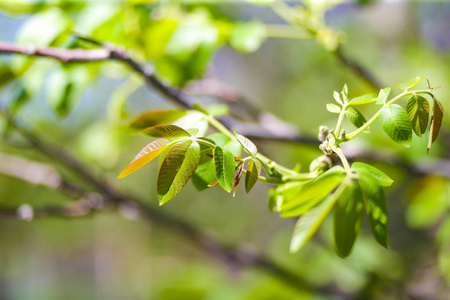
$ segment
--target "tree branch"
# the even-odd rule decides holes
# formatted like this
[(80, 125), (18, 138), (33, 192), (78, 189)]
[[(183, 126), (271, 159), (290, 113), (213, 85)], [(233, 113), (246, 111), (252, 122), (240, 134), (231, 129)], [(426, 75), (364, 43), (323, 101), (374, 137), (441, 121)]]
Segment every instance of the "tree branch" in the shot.
[[(25, 129), (6, 116), (13, 127), (32, 145), (43, 154), (61, 163), (86, 182), (90, 184), (101, 194), (84, 192), (82, 199), (66, 207), (48, 207), (33, 209), (28, 206), (23, 206), (18, 209), (0, 209), (0, 215), (30, 220), (34, 217), (77, 217), (86, 216), (98, 209), (118, 208), (126, 216), (151, 221), (188, 239), (206, 253), (229, 267), (237, 268), (254, 267), (262, 270), (294, 288), (303, 291), (312, 289), (303, 279), (293, 272), (281, 266), (263, 254), (240, 249), (235, 246), (225, 245), (186, 222), (148, 206), (143, 199), (119, 193), (106, 183), (96, 178), (81, 163), (58, 147), (45, 143), (33, 133)], [(43, 184), (48, 187), (58, 187), (65, 190), (67, 185)], [(330, 292), (329, 287), (317, 289), (326, 293)], [(12, 175), (25, 180), (20, 174), (14, 173)], [(43, 182), (30, 181), (35, 184)]]

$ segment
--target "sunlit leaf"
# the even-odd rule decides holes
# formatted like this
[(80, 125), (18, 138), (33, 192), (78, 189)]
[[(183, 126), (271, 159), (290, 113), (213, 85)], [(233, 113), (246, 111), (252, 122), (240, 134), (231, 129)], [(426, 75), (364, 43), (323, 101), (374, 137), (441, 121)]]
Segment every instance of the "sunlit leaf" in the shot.
[(159, 204), (162, 205), (173, 198), (180, 192), (196, 170), (200, 160), (200, 145), (195, 141), (183, 141), (176, 144), (169, 152), (162, 163), (157, 182), (157, 189), (159, 201)]
[(247, 138), (235, 132), (235, 135), (237, 139), (242, 146), (247, 152), (253, 156), (255, 156), (257, 153), (257, 148), (255, 144)]
[(291, 240), (290, 247), (290, 252), (292, 253), (297, 251), (313, 236), (330, 212), (339, 198), (339, 191), (336, 192), (326, 197), (326, 199), (317, 206), (313, 208), (300, 217), (295, 226), (293, 236)]
[(197, 134), (197, 136), (204, 136), (208, 128), (208, 122), (204, 119), (204, 115), (201, 113), (197, 111), (191, 110), (192, 111), (187, 111), (186, 115), (185, 115), (173, 122), (172, 121), (172, 125), (175, 125), (182, 128), (196, 128), (199, 130)]
[(372, 94), (366, 94), (352, 99), (349, 101), (349, 105), (362, 105), (370, 103), (377, 101), (378, 97), (376, 95)]
[(376, 104), (380, 104), (381, 105), (385, 104), (386, 101), (390, 93), (391, 89), (390, 87), (386, 87), (388, 88), (381, 89), (379, 93), (378, 97), (376, 101)]
[(409, 82), (398, 84), (397, 86), (402, 89), (402, 90), (407, 91), (413, 88), (425, 78), (417, 76), (413, 79), (408, 81)]
[(443, 107), (441, 103), (437, 100), (433, 98), (433, 104), (432, 119), (431, 121), (429, 133), (427, 150), (429, 150), (434, 142), (437, 138), (442, 124), (443, 114)]
[(232, 193), (233, 191), (233, 198), (235, 195), (240, 181), (243, 171), (244, 164), (242, 163), (241, 163), (237, 170), (236, 174), (234, 179)]
[[(355, 108), (351, 107), (349, 107), (345, 112), (347, 117), (354, 126), (358, 128), (362, 126), (367, 122), (365, 118), (360, 111)], [(364, 132), (368, 132), (367, 128)]]
[(214, 154), (214, 164), (216, 176), (218, 182), (227, 192), (231, 192), (233, 185), (235, 170), (235, 160), (233, 155), (230, 151), (225, 150), (218, 146), (215, 147)]
[(363, 204), (363, 199), (360, 186), (356, 181), (352, 181), (341, 194), (335, 206), (333, 220), (334, 224), (333, 228), (334, 232), (335, 249), (338, 255), (344, 258), (350, 254), (361, 227)]
[(246, 177), (245, 180), (245, 185), (246, 191), (248, 194), (257, 181), (259, 176), (261, 172), (262, 166), (260, 161), (256, 159), (250, 159), (248, 164)]
[(403, 146), (409, 147), (411, 142), (412, 136), (412, 132), (411, 123), (405, 110), (400, 106), (396, 104), (392, 104), (384, 109), (381, 113), (380, 119), (383, 129), (388, 135), (391, 139)]
[(297, 194), (289, 199), (284, 199), (284, 201), (281, 210), (281, 217), (297, 217), (305, 213), (318, 204), (340, 184), (345, 177), (345, 173), (342, 167), (336, 166), (321, 175), (312, 181), (304, 184)]
[(370, 174), (356, 170), (363, 195), (366, 213), (373, 233), (378, 243), (387, 248), (388, 246), (387, 217), (386, 200), (384, 190), (379, 184), (378, 180)]
[(332, 113), (340, 113), (341, 109), (339, 106), (332, 103), (328, 103), (326, 106), (327, 110)]
[(335, 100), (335, 101), (342, 105), (343, 105), (343, 101), (342, 101), (338, 92), (336, 91), (333, 92), (333, 96)]
[(169, 124), (185, 115), (186, 115), (186, 111), (179, 109), (166, 109), (162, 110), (156, 110), (145, 112), (137, 116), (129, 125), (130, 129), (139, 131), (144, 129), (150, 127)]
[(429, 104), (427, 100), (422, 96), (414, 95), (408, 101), (406, 105), (406, 110), (409, 118), (411, 122), (412, 128), (416, 135), (420, 137), (425, 133), (428, 124), (429, 114)]
[(169, 145), (169, 141), (165, 139), (159, 139), (152, 142), (142, 149), (129, 165), (119, 173), (118, 178), (122, 178), (129, 175), (137, 170), (152, 160), (160, 154)]
[(351, 167), (354, 171), (362, 176), (369, 176), (373, 177), (376, 181), (378, 185), (383, 186), (388, 186), (392, 185), (393, 181), (390, 177), (380, 170), (370, 165), (364, 163), (358, 162), (354, 162)]
[(140, 132), (143, 134), (143, 135), (156, 138), (166, 138), (185, 137), (189, 137), (192, 135), (191, 134), (182, 128), (175, 125), (163, 125), (159, 126), (156, 126), (147, 128)]

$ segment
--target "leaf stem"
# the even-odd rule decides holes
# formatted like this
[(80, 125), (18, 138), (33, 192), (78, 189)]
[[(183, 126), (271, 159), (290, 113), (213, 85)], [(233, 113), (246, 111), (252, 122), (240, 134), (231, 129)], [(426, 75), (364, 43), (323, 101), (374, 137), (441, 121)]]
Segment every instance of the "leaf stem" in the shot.
[(351, 168), (349, 163), (339, 146), (336, 145), (332, 147), (333, 151), (338, 155), (342, 163), (347, 174), (347, 175), (351, 176), (352, 174)]
[(339, 116), (336, 127), (335, 132), (336, 139), (338, 139), (340, 134), (341, 129), (345, 114), (345, 112), (347, 108), (347, 103), (343, 105), (340, 113)]

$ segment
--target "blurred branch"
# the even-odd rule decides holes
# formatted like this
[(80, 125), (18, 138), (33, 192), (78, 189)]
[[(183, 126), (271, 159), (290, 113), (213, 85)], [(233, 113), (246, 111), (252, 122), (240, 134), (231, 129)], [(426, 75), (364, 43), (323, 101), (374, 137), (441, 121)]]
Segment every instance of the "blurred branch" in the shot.
[[(27, 205), (22, 205), (18, 210), (12, 209), (0, 209), (0, 215), (30, 220), (34, 217), (76, 217), (85, 216), (97, 209), (116, 208), (126, 217), (152, 221), (161, 226), (171, 230), (188, 239), (212, 257), (233, 269), (238, 269), (246, 267), (255, 267), (268, 273), (294, 288), (303, 291), (312, 289), (303, 279), (293, 272), (279, 265), (269, 258), (259, 253), (241, 249), (236, 246), (225, 245), (186, 222), (155, 209), (145, 204), (145, 200), (119, 193), (106, 183), (98, 179), (76, 159), (54, 145), (47, 144), (31, 132), (18, 125), (14, 120), (3, 114), (15, 129), (31, 144), (40, 152), (57, 162), (61, 163), (86, 182), (91, 184), (101, 194), (85, 192), (81, 199), (65, 207), (47, 207), (34, 209)], [(29, 176), (15, 172), (10, 172), (11, 175), (17, 177), (34, 184), (42, 184), (48, 187), (58, 187), (64, 190), (68, 185), (55, 184), (64, 180), (52, 180), (47, 182), (38, 180), (30, 180)], [(38, 174), (43, 174), (53, 169), (45, 165), (33, 163), (32, 168), (36, 168)], [(334, 292), (332, 288), (326, 287), (318, 290), (326, 293)], [(22, 165), (29, 164), (18, 159), (14, 161)], [(9, 172), (11, 168), (4, 168), (3, 172)], [(43, 170), (37, 170), (38, 166)]]

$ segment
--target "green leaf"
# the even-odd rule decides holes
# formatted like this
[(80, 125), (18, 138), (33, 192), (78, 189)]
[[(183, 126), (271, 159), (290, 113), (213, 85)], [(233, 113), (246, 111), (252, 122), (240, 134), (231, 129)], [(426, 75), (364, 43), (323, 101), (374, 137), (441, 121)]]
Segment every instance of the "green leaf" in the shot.
[(281, 217), (297, 217), (305, 213), (318, 204), (330, 194), (342, 181), (345, 177), (345, 173), (342, 167), (336, 166), (321, 175), (314, 180), (303, 185), (299, 192), (294, 196), (288, 199), (285, 198), (281, 208)]
[(405, 110), (400, 106), (396, 104), (392, 104), (384, 109), (381, 113), (380, 119), (383, 129), (388, 135), (391, 139), (403, 146), (409, 147), (411, 142), (412, 136), (412, 132), (411, 123)]
[(363, 196), (366, 213), (373, 233), (378, 243), (387, 248), (388, 246), (387, 217), (386, 200), (384, 190), (379, 184), (378, 180), (370, 174), (365, 172), (357, 172), (357, 173)]
[(197, 190), (198, 191), (202, 191), (208, 188), (210, 184), (216, 181), (216, 177), (213, 160), (210, 160), (210, 161), (199, 165), (196, 170), (191, 179), (191, 181), (194, 186)]
[(414, 87), (424, 79), (425, 78), (417, 76), (413, 79), (408, 81), (409, 82), (398, 84), (397, 86), (402, 89), (402, 90), (407, 91)]
[(427, 150), (428, 152), (434, 142), (437, 138), (442, 124), (443, 114), (443, 107), (441, 103), (437, 100), (433, 98), (433, 105), (432, 118), (430, 126)]
[(425, 132), (427, 128), (429, 115), (429, 104), (427, 100), (422, 96), (414, 95), (408, 101), (406, 105), (406, 109), (407, 113), (412, 125), (413, 130), (418, 137), (421, 137)]
[(315, 233), (328, 215), (338, 199), (339, 199), (340, 191), (339, 189), (345, 189), (345, 186), (341, 186), (336, 192), (330, 195), (321, 203), (300, 217), (295, 226), (293, 236), (291, 240), (290, 247), (290, 252), (293, 253), (298, 251)]
[(383, 186), (388, 186), (392, 185), (393, 181), (390, 177), (380, 170), (370, 165), (364, 163), (358, 162), (356, 162), (352, 164), (351, 169), (355, 171), (358, 174), (362, 176), (369, 176), (373, 177), (376, 181), (378, 185)]
[(240, 51), (249, 53), (258, 50), (262, 43), (266, 40), (267, 36), (266, 28), (264, 23), (260, 21), (250, 21), (252, 22), (241, 23), (235, 23), (231, 32), (230, 43), (232, 47)]
[(338, 92), (336, 91), (333, 92), (333, 96), (335, 100), (335, 101), (342, 105), (343, 105), (343, 102), (340, 98), (340, 96)]
[(157, 182), (157, 189), (160, 206), (164, 204), (178, 194), (189, 180), (194, 173), (200, 161), (200, 146), (198, 142), (194, 141), (183, 141), (176, 144), (169, 152), (162, 163)]
[(248, 164), (246, 177), (245, 180), (245, 188), (247, 193), (249, 193), (257, 181), (259, 176), (261, 172), (262, 166), (260, 161), (252, 158), (253, 159), (250, 159)]
[(360, 186), (356, 181), (352, 181), (346, 188), (335, 205), (333, 223), (334, 221), (334, 230), (335, 250), (339, 256), (345, 258), (350, 254), (361, 227), (363, 204), (363, 199)]
[(158, 138), (168, 138), (185, 137), (189, 137), (192, 135), (191, 134), (182, 128), (175, 125), (160, 125), (162, 126), (158, 126), (150, 127), (145, 129), (140, 133), (146, 136)]
[(139, 115), (129, 124), (129, 128), (133, 130), (140, 131), (146, 128), (161, 125), (165, 125), (171, 123), (185, 115), (186, 115), (186, 111), (179, 109), (166, 109), (162, 110), (156, 110), (145, 112)]
[(255, 144), (247, 138), (235, 132), (236, 133), (234, 133), (238, 141), (247, 152), (253, 156), (255, 156), (257, 153), (257, 148)]
[(199, 131), (197, 135), (200, 136), (204, 136), (208, 128), (208, 123), (204, 118), (204, 114), (201, 113), (197, 111), (191, 110), (192, 111), (187, 111), (186, 115), (183, 116), (177, 120), (172, 123), (172, 124), (182, 128), (197, 128)]
[[(362, 126), (367, 122), (365, 118), (360, 111), (355, 108), (351, 107), (349, 107), (345, 112), (347, 117), (353, 125), (357, 128), (361, 127)], [(366, 129), (365, 132), (367, 132), (370, 130)]]
[(327, 110), (332, 113), (340, 113), (341, 111), (341, 107), (338, 106), (334, 104), (330, 103), (326, 105)]
[(378, 96), (378, 97), (376, 101), (376, 104), (380, 104), (381, 105), (385, 104), (386, 101), (390, 93), (391, 89), (392, 88), (388, 87), (384, 89), (381, 89)]
[(169, 141), (165, 139), (159, 139), (152, 142), (142, 149), (133, 160), (126, 168), (122, 170), (118, 176), (118, 178), (122, 178), (129, 175), (137, 170), (152, 160), (159, 155), (162, 151), (168, 147)]
[(233, 197), (235, 197), (236, 192), (243, 172), (244, 163), (241, 163), (240, 166), (239, 166), (234, 179), (232, 193), (233, 191)]
[(235, 160), (233, 155), (230, 151), (225, 150), (218, 146), (215, 147), (214, 154), (214, 164), (216, 176), (218, 182), (227, 192), (231, 192), (233, 185), (235, 170)]
[(366, 94), (352, 99), (349, 101), (349, 105), (362, 105), (370, 103), (377, 101), (378, 97), (376, 95), (372, 94)]

